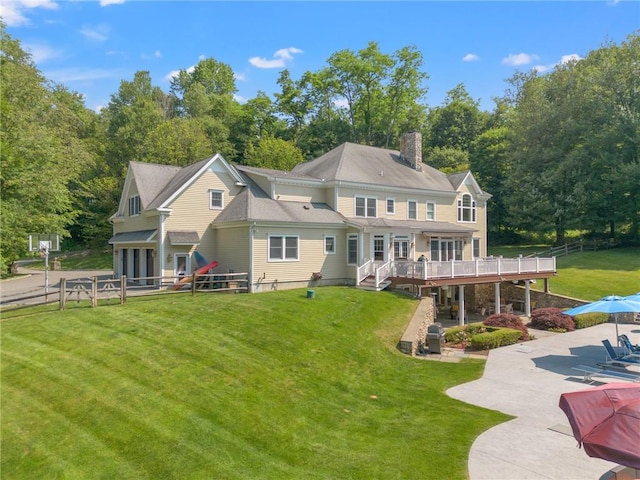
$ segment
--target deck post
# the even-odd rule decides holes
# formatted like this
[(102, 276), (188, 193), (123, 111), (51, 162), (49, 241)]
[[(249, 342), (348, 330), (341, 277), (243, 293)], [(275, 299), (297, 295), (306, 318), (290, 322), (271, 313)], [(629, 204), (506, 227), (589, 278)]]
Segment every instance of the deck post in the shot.
[(459, 300), (458, 305), (459, 303), (458, 314), (458, 322), (460, 326), (464, 325), (465, 321), (465, 286), (460, 284), (459, 289)]
[(530, 290), (530, 280), (525, 280), (525, 316), (530, 317), (531, 315), (531, 311)]
[(495, 282), (494, 302), (495, 304), (494, 313), (500, 313), (500, 302), (501, 304), (500, 295), (500, 284), (498, 281), (496, 284)]

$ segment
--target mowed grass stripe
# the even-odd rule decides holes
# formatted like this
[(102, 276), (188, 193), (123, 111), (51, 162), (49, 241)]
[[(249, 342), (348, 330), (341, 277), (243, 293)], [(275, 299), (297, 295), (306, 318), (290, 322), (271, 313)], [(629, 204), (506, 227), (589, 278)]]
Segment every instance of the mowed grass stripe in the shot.
[[(79, 422), (88, 432), (76, 436), (82, 445), (57, 445), (54, 436), (35, 434), (40, 445), (79, 468), (90, 443), (83, 440), (90, 433), (109, 450), (102, 458), (121, 456), (124, 468), (105, 461), (96, 469), (85, 469), (83, 478), (126, 478), (134, 468), (137, 478), (332, 478), (407, 478), (425, 469), (425, 457), (433, 478), (465, 478), (467, 454), (474, 437), (506, 416), (462, 404), (443, 395), (447, 387), (476, 378), (482, 372), (482, 361), (453, 364), (420, 361), (401, 355), (394, 347), (416, 305), (415, 300), (387, 293), (362, 292), (346, 288), (321, 288), (313, 300), (306, 299), (304, 290), (254, 295), (184, 295), (130, 300), (128, 304), (23, 317), (3, 323), (3, 382), (9, 382), (15, 392), (2, 402), (13, 414), (3, 416), (3, 430), (29, 431), (30, 423), (23, 410), (10, 407), (19, 400), (20, 391), (43, 402), (42, 412), (55, 411), (69, 422), (42, 413), (44, 419), (64, 431)], [(3, 473), (33, 460), (30, 455), (18, 456), (20, 444), (2, 453)], [(54, 373), (37, 370), (44, 365)]]

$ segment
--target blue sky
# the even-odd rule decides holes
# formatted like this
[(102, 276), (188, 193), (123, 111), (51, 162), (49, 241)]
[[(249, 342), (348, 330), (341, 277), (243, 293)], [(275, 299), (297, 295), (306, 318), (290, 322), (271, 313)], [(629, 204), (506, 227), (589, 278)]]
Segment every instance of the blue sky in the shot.
[(344, 49), (356, 51), (366, 47), (369, 41), (376, 41), (384, 53), (390, 54), (404, 46), (415, 45), (424, 55), (423, 69), (429, 76), (426, 102), (431, 107), (441, 105), (449, 91), (461, 82), (483, 109), (493, 110), (492, 97), (502, 96), (508, 85), (504, 82), (517, 71), (547, 71), (567, 58), (582, 57), (609, 41), (620, 43), (640, 28), (640, 2), (636, 1), (512, 1), (386, 2), (382, 1), (332, 2), (313, 1), (261, 2), (103, 0), (99, 1), (0, 0), (0, 13), (11, 36), (20, 40), (24, 49), (31, 52), (38, 67), (46, 77), (84, 95), (87, 107), (97, 109), (107, 104), (122, 80), (131, 80), (137, 70), (149, 70), (154, 84), (168, 93), (172, 72), (192, 67), (201, 59), (210, 57), (230, 65), (235, 73), (239, 101), (253, 98), (260, 89), (270, 95), (279, 90), (276, 81), (281, 70), (287, 67), (294, 79), (299, 79), (305, 71), (322, 69), (331, 54)]

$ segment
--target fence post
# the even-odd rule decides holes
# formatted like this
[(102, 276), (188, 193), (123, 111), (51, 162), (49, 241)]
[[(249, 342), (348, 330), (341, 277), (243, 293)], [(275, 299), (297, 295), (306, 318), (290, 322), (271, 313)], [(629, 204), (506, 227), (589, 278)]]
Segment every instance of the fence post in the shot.
[(91, 295), (91, 300), (92, 306), (93, 308), (97, 307), (97, 285), (98, 281), (96, 276), (94, 276), (93, 278), (92, 276)]
[(194, 296), (196, 292), (196, 276), (195, 272), (193, 273), (192, 274), (192, 280), (191, 284), (192, 288), (191, 287), (192, 292), (192, 296)]
[(122, 275), (120, 281), (121, 281), (120, 290), (120, 303), (122, 304), (126, 303), (126, 275)]
[(66, 295), (66, 278), (61, 278), (60, 280), (59, 297), (59, 309), (64, 311), (65, 307)]

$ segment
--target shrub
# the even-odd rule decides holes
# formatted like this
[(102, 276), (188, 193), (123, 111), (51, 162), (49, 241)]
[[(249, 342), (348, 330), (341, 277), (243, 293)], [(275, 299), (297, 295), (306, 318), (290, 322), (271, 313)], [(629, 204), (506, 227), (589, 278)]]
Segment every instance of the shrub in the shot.
[(575, 323), (573, 317), (570, 316), (563, 313), (561, 309), (554, 307), (549, 307), (547, 308), (541, 308), (537, 309), (532, 312), (530, 326), (542, 330), (547, 330), (559, 332), (570, 331), (575, 331)]
[(485, 350), (517, 343), (523, 335), (522, 331), (510, 328), (501, 328), (494, 331), (477, 334), (470, 338), (470, 344), (471, 348), (479, 350)]
[(490, 316), (485, 319), (483, 323), (488, 326), (506, 327), (518, 330), (522, 333), (522, 340), (529, 340), (529, 335), (528, 330), (519, 317), (513, 314), (505, 313), (498, 313)]
[(576, 329), (580, 329), (590, 327), (598, 324), (607, 323), (609, 318), (609, 314), (605, 313), (587, 313), (585, 314), (581, 314), (573, 317)]

